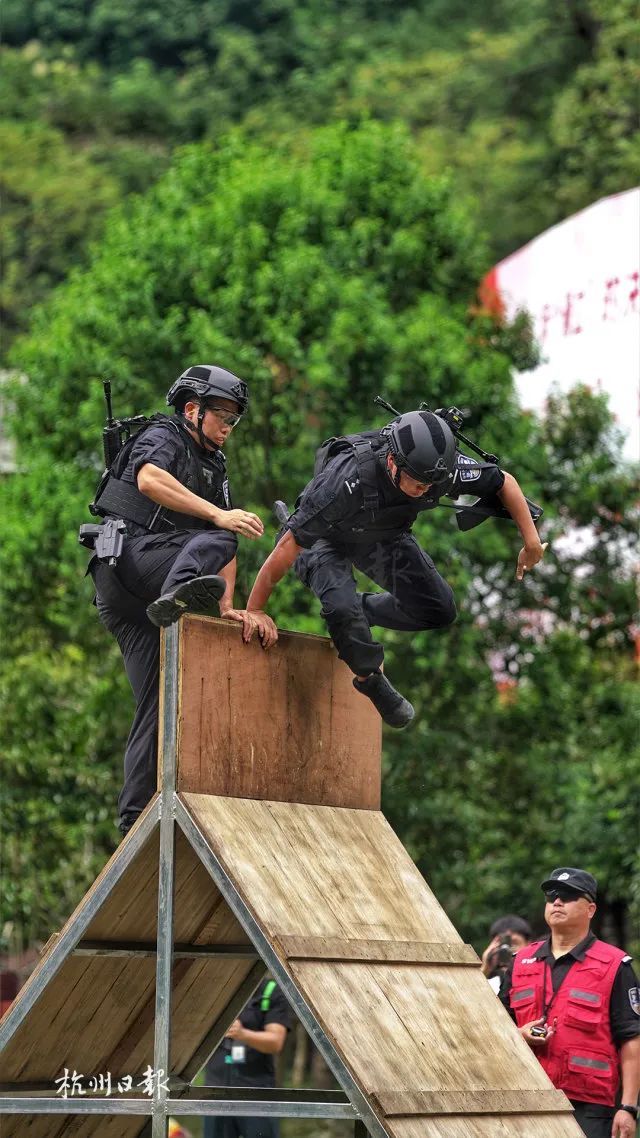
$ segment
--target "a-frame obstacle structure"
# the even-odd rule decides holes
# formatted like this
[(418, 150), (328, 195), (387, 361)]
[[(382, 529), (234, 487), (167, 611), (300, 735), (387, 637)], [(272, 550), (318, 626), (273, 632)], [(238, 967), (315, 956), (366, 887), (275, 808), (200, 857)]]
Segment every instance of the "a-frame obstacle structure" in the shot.
[[(3, 1138), (127, 1138), (166, 1135), (169, 1114), (269, 1115), (352, 1119), (356, 1133), (381, 1138), (580, 1138), (564, 1094), (554, 1089), (479, 970), (477, 955), (461, 939), (380, 812), (380, 723), (368, 703), (352, 690), (350, 677), (325, 639), (285, 634), (271, 652), (242, 644), (238, 627), (214, 619), (188, 617), (165, 634), (161, 753), (161, 789), (44, 956), (0, 1026), (0, 1130)], [(190, 1084), (268, 968), (337, 1077), (342, 1092), (213, 1091)]]

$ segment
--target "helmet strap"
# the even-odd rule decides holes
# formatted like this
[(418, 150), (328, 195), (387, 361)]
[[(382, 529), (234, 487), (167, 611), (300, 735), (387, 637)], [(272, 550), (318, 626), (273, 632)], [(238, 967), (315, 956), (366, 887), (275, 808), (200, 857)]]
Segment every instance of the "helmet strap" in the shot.
[(203, 421), (207, 409), (202, 402), (199, 406), (197, 424), (194, 425), (188, 417), (183, 412), (181, 417), (186, 427), (191, 431), (197, 431), (199, 444), (203, 450), (207, 450), (207, 444), (216, 451), (220, 450), (220, 446), (216, 443), (205, 434), (202, 427)]
[(390, 447), (386, 454), (392, 461), (395, 467), (395, 474), (392, 473), (387, 462), (387, 472), (393, 484), (397, 489), (401, 489), (400, 485), (401, 473), (401, 467), (397, 460), (396, 456), (392, 454)]

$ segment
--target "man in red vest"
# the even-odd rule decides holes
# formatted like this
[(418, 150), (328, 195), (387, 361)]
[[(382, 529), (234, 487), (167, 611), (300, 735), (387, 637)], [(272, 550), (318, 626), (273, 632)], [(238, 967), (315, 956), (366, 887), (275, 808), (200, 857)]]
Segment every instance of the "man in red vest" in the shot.
[(637, 980), (629, 957), (620, 949), (597, 939), (589, 927), (596, 908), (597, 884), (593, 876), (580, 868), (558, 867), (541, 885), (546, 897), (545, 918), (551, 935), (519, 950), (501, 982), (500, 997), (555, 1086), (563, 1090), (572, 1102), (576, 1117), (587, 1138), (635, 1138), (640, 1080), (640, 1000)]

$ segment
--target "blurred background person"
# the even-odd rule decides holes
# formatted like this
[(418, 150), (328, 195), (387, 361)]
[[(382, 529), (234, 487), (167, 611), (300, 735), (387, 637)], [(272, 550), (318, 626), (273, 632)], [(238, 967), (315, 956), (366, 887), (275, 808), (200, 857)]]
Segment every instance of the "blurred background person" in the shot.
[(489, 930), (490, 941), (482, 954), (481, 971), (488, 979), (494, 991), (498, 994), (502, 977), (512, 961), (516, 951), (529, 943), (532, 937), (532, 931), (528, 922), (520, 917), (512, 914), (497, 918), (492, 924)]

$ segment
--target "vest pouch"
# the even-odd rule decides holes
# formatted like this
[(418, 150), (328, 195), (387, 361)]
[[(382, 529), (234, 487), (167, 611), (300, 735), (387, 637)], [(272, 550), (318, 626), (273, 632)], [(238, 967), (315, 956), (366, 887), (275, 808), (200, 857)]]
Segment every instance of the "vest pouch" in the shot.
[(583, 1048), (578, 1045), (569, 1047), (567, 1058), (567, 1068), (573, 1077), (571, 1085), (575, 1085), (575, 1076), (583, 1077), (586, 1085), (597, 1086), (599, 1082), (603, 1088), (610, 1082), (613, 1074), (611, 1059), (605, 1052), (592, 1049)]
[(602, 997), (600, 993), (577, 989), (570, 989), (565, 1012), (565, 1023), (586, 1032), (595, 1032), (602, 1020)]
[(509, 993), (511, 1007), (516, 1016), (518, 1027), (537, 1018), (536, 1011), (536, 992), (533, 984), (524, 988), (512, 988)]

